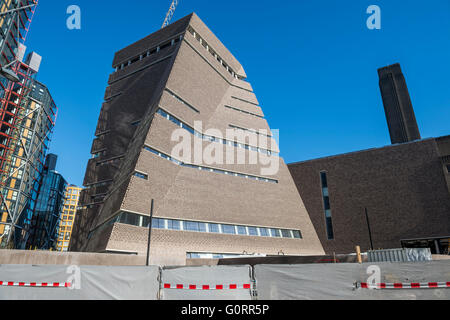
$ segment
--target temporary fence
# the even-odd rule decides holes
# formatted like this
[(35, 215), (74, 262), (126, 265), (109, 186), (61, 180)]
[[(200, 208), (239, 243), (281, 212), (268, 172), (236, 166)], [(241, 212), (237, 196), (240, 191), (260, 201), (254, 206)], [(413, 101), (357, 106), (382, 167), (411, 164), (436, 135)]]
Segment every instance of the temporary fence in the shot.
[(0, 300), (159, 300), (322, 300), (367, 300), (450, 299), (450, 260), (439, 261), (410, 263), (339, 264), (285, 265), (226, 266), (176, 267), (168, 268), (152, 267), (66, 266), (0, 265)]
[(161, 294), (160, 298), (163, 300), (226, 300), (252, 300), (252, 268), (249, 266), (202, 266), (196, 267), (164, 268), (161, 273)]
[[(398, 263), (339, 264), (317, 265), (257, 265), (254, 269), (258, 298), (264, 300), (313, 300), (317, 299), (334, 300), (393, 300), (426, 299), (450, 299), (450, 287), (446, 286), (450, 278), (450, 261), (434, 261), (432, 262)], [(423, 290), (426, 286), (429, 290)]]
[(58, 266), (0, 265), (0, 281), (4, 281), (0, 289), (0, 300), (7, 300), (131, 300), (157, 300), (159, 293), (159, 267), (119, 267), (97, 266)]

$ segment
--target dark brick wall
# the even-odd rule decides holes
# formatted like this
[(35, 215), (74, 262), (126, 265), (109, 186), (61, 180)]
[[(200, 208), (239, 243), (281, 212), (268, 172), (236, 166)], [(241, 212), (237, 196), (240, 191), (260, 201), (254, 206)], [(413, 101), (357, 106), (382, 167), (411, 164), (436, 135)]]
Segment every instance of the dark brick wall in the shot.
[[(375, 249), (399, 248), (403, 239), (450, 236), (450, 199), (442, 157), (443, 148), (439, 150), (435, 138), (416, 142), (386, 147), (298, 163), (290, 164), (289, 168), (302, 198), (324, 248), (327, 253), (353, 253), (357, 244), (364, 250), (370, 249), (370, 244), (364, 208), (368, 208), (370, 222)], [(328, 240), (326, 234), (325, 217), (320, 179), (320, 171), (327, 171), (335, 240)]]

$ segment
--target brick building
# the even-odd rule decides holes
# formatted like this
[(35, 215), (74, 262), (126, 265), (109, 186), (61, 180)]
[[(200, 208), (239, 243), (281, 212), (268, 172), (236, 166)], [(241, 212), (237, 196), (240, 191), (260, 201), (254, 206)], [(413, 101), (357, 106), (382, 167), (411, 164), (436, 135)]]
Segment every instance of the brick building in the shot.
[[(257, 99), (241, 65), (219, 40), (194, 13), (115, 53), (113, 64), (114, 71), (110, 76), (92, 148), (93, 158), (89, 161), (80, 202), (81, 208), (77, 214), (70, 247), (70, 251), (111, 252), (146, 255), (151, 198), (155, 200), (151, 256), (152, 263), (180, 265), (185, 263), (187, 257), (253, 255), (308, 255), (323, 254), (322, 247), (287, 167), (279, 154), (277, 145)], [(175, 156), (172, 151), (176, 145), (170, 137), (180, 128), (186, 134), (193, 149), (199, 146), (206, 150), (210, 147), (223, 148), (234, 155), (242, 152), (246, 159), (263, 156), (280, 169), (272, 173), (265, 173), (266, 165), (260, 161), (256, 164), (228, 164), (198, 162), (194, 156)], [(231, 129), (240, 133), (232, 140), (217, 134)], [(265, 138), (268, 145), (260, 144)], [(226, 163), (224, 154), (219, 157)], [(195, 126), (199, 120), (203, 126)]]
[[(430, 247), (434, 253), (448, 253), (450, 233), (450, 136), (422, 140), (302, 162), (289, 164), (289, 168), (325, 251), (329, 253), (350, 253), (355, 251), (355, 246), (360, 245), (364, 251), (371, 248), (370, 233), (372, 237), (373, 249), (384, 249), (404, 247)], [(368, 214), (368, 222), (365, 212), (366, 207)]]

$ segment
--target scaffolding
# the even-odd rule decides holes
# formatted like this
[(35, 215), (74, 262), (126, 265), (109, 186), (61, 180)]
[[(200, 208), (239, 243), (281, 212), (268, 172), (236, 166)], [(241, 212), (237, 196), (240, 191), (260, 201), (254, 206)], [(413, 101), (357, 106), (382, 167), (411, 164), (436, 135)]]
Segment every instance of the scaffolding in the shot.
[[(15, 133), (7, 158), (7, 172), (2, 175), (1, 183), (2, 211), (9, 216), (5, 224), (7, 231), (3, 236), (3, 246), (10, 244), (12, 235), (14, 235), (13, 248), (25, 249), (30, 230), (34, 227), (32, 223), (36, 204), (36, 200), (41, 188), (44, 168), (44, 161), (49, 145), (57, 114), (57, 108), (46, 87), (36, 81), (32, 81), (31, 89), (23, 100), (20, 115), (17, 119)], [(21, 230), (14, 234), (14, 229)], [(24, 68), (28, 66), (21, 64)]]
[(44, 158), (56, 116), (56, 108), (55, 104), (46, 105), (36, 92), (37, 84), (35, 77), (38, 70), (29, 64), (22, 62), (25, 51), (24, 43), (37, 5), (39, 0), (0, 0), (0, 23), (1, 37), (0, 66), (3, 76), (5, 70), (10, 70), (17, 80), (12, 77), (0, 78), (1, 113), (0, 118), (0, 247), (21, 248), (25, 242), (33, 212), (35, 202), (39, 188)]

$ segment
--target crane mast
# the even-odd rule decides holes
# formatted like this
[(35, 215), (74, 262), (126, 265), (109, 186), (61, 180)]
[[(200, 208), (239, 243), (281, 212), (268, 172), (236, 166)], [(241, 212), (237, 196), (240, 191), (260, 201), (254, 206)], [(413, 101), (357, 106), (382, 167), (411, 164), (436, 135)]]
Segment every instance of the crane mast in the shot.
[(162, 26), (161, 29), (167, 27), (165, 26), (169, 25), (172, 18), (178, 5), (179, 1), (180, 0), (172, 0), (172, 2), (169, 10), (167, 13), (166, 17)]

